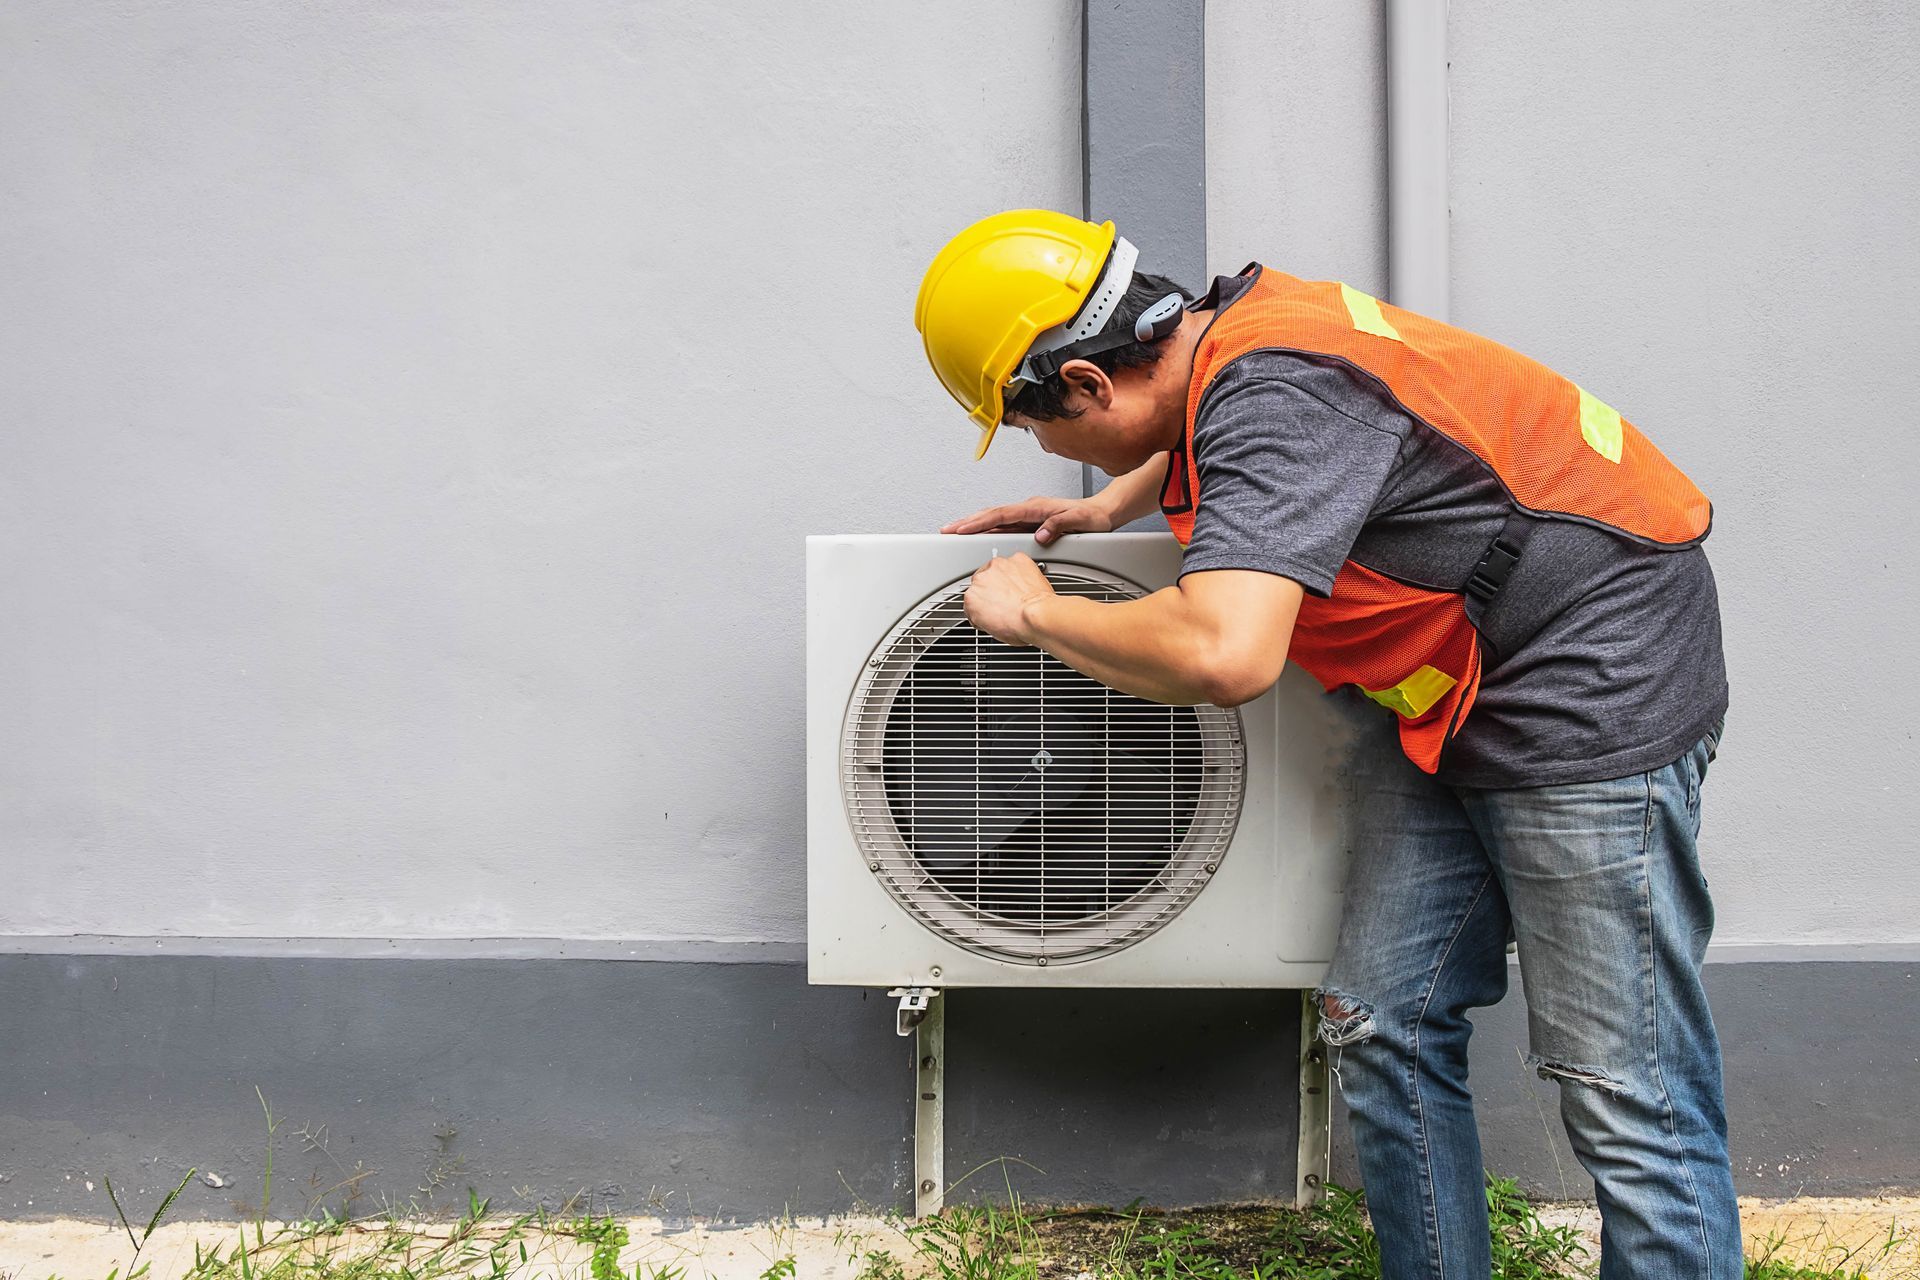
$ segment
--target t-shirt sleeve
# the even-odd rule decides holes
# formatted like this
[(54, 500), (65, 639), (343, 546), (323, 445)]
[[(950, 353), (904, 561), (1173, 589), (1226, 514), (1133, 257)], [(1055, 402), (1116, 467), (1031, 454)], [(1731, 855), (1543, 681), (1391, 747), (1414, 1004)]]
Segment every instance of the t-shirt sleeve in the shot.
[(1315, 595), (1326, 596), (1395, 466), (1404, 437), (1404, 415), (1361, 386), (1346, 369), (1310, 364), (1281, 353), (1256, 352), (1234, 361), (1216, 375), (1195, 425), (1193, 447), (1202, 496), (1181, 573), (1226, 569), (1258, 570), (1290, 578)]

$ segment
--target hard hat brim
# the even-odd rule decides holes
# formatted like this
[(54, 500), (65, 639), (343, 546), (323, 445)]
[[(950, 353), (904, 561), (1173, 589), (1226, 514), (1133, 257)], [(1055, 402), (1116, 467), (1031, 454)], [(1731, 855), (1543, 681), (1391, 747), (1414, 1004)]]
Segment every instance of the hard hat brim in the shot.
[(981, 435), (974, 456), (976, 462), (982, 459), (995, 438), (999, 424), (995, 422), (981, 427)]

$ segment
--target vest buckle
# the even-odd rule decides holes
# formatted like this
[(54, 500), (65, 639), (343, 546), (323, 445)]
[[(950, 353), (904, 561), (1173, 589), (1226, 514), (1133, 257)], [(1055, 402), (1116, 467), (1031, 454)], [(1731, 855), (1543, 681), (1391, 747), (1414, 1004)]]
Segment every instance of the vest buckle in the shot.
[(1521, 557), (1527, 540), (1525, 534), (1518, 534), (1511, 523), (1496, 537), (1470, 575), (1463, 589), (1465, 594), (1485, 605), (1491, 602), (1501, 591)]

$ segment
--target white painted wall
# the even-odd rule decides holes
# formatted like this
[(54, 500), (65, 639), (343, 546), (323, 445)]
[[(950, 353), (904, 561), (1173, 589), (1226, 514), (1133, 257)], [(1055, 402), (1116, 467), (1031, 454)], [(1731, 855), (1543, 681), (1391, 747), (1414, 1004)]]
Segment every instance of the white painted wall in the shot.
[[(1710, 553), (1720, 581), (1734, 698), (1726, 742), (1709, 784), (1704, 847), (1724, 945), (1920, 942), (1920, 846), (1909, 807), (1920, 759), (1906, 687), (1920, 663), (1920, 516), (1913, 489), (1920, 462), (1920, 102), (1920, 8), (1897, 2), (1706, 9), (1639, 0), (1607, 5), (1517, 5), (1451, 0), (1453, 285), (1455, 321), (1534, 354), (1615, 403), (1701, 483), (1717, 505)], [(1379, 100), (1382, 51), (1376, 7), (1217, 0), (1209, 7), (1209, 258), (1224, 269), (1256, 256), (1288, 270), (1381, 286)]]
[(522, 0), (428, 6), (192, 0), (156, 7), (16, 0), (0, 8), (0, 767), (0, 933), (799, 938), (803, 936), (802, 537), (811, 532), (924, 529), (996, 496), (1076, 489), (1078, 471), (1012, 439), (974, 467), (971, 430), (927, 374), (910, 318), (920, 271), (944, 238), (974, 216), (1015, 204), (1076, 207), (1080, 190), (1078, 4), (580, 4)]

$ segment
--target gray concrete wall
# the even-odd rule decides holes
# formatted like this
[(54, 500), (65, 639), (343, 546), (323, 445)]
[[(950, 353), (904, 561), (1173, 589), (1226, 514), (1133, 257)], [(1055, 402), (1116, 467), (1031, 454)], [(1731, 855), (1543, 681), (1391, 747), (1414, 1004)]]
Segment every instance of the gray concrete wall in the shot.
[[(922, 369), (906, 311), (925, 254), (966, 217), (1012, 203), (1073, 205), (1080, 192), (1077, 6), (1005, 5), (1028, 39), (988, 40), (994, 16), (847, 9), (839, 25), (785, 7), (596, 9), (504, 4), (401, 15), (342, 4), (272, 12), (208, 0), (149, 12), (24, 3), (0, 13), (1, 411), (7, 418), (0, 588), (14, 605), (0, 634), (0, 851), (10, 874), (0, 933), (794, 939), (801, 937), (797, 541), (806, 530), (916, 528), (990, 498), (1072, 486), (1072, 469), (1016, 446), (978, 466)], [(1920, 20), (1907, 5), (1780, 10), (1768, 23), (1652, 5), (1507, 10), (1464, 1), (1453, 6), (1455, 290), (1459, 320), (1542, 356), (1625, 407), (1712, 493), (1736, 701), (1708, 839), (1720, 877), (1723, 945), (1908, 943), (1920, 938), (1920, 876), (1898, 796), (1920, 762), (1892, 686), (1916, 663), (1914, 435), (1920, 114), (1910, 76)], [(1214, 3), (1208, 14), (1207, 238), (1216, 270), (1250, 258), (1381, 288), (1381, 30), (1374, 6)]]
[(1207, 74), (1208, 246), (1211, 271), (1227, 274), (1255, 259), (1307, 278), (1341, 279), (1380, 297), (1387, 294), (1385, 239), (1385, 72), (1382, 4), (1318, 0), (1278, 5), (1259, 0), (1210, 0), (1207, 13)]
[[(1716, 504), (1716, 529), (1708, 545), (1724, 605), (1733, 705), (1709, 800), (1703, 850), (1718, 902), (1720, 951), (1912, 945), (1920, 936), (1920, 846), (1904, 800), (1920, 767), (1902, 682), (1920, 663), (1920, 507), (1911, 498), (1920, 442), (1911, 425), (1920, 387), (1920, 133), (1920, 10), (1909, 4), (1769, 5), (1716, 10), (1657, 3), (1519, 5), (1454, 0), (1451, 6), (1453, 320), (1545, 360), (1617, 406), (1699, 481)], [(1377, 6), (1215, 0), (1209, 10), (1209, 254), (1219, 270), (1256, 257), (1295, 273), (1382, 287), (1381, 39)]]
[(420, 8), (333, 2), (266, 8), (239, 0), (128, 7), (24, 0), (0, 8), (0, 556), (0, 860), (0, 934), (803, 938), (802, 537), (809, 532), (930, 529), (991, 499), (1073, 489), (1078, 468), (1016, 446), (971, 464), (972, 430), (928, 378), (911, 315), (921, 269), (958, 225), (1008, 205), (1076, 206), (1080, 198), (1079, 5), (1072, 0), (928, 6), (481, 3)]
[[(0, 1187), (0, 1210), (105, 1214), (92, 1175), (254, 1169), (254, 1084), (288, 1114), (373, 1150), (395, 1197), (456, 1154), (485, 1193), (595, 1191), (617, 1204), (758, 1213), (903, 1198), (909, 1078), (878, 999), (804, 988), (801, 794), (801, 534), (925, 528), (985, 500), (1073, 488), (1077, 472), (1011, 440), (973, 467), (969, 431), (925, 375), (909, 314), (922, 263), (953, 228), (994, 208), (1081, 200), (1080, 5), (473, 5), (434, 9), (195, 0), (150, 10), (15, 0), (0, 19), (0, 691)], [(1920, 942), (1920, 860), (1902, 806), (1916, 763), (1901, 692), (1916, 659), (1912, 416), (1920, 230), (1920, 18), (1892, 3), (1705, 14), (1651, 4), (1526, 9), (1453, 0), (1455, 318), (1555, 363), (1638, 420), (1713, 493), (1736, 700), (1706, 832), (1725, 958), (1875, 956), (1879, 963), (1715, 966), (1743, 1187), (1783, 1164), (1826, 1190), (1912, 1184), (1912, 959)], [(1277, 997), (974, 996), (955, 1007), (950, 1174), (1003, 1154), (1046, 1167), (1040, 1198), (1227, 1199), (1291, 1186), (1291, 1019)], [(1250, 259), (1383, 290), (1382, 34), (1376, 5), (1213, 0), (1206, 18), (1206, 245), (1216, 271)], [(1475, 1057), (1493, 1164), (1559, 1190), (1532, 1083), (1504, 1067), (1521, 1023), (1513, 1003), (1486, 1017)], [(195, 1208), (239, 1214), (242, 1196), (205, 1190)]]

